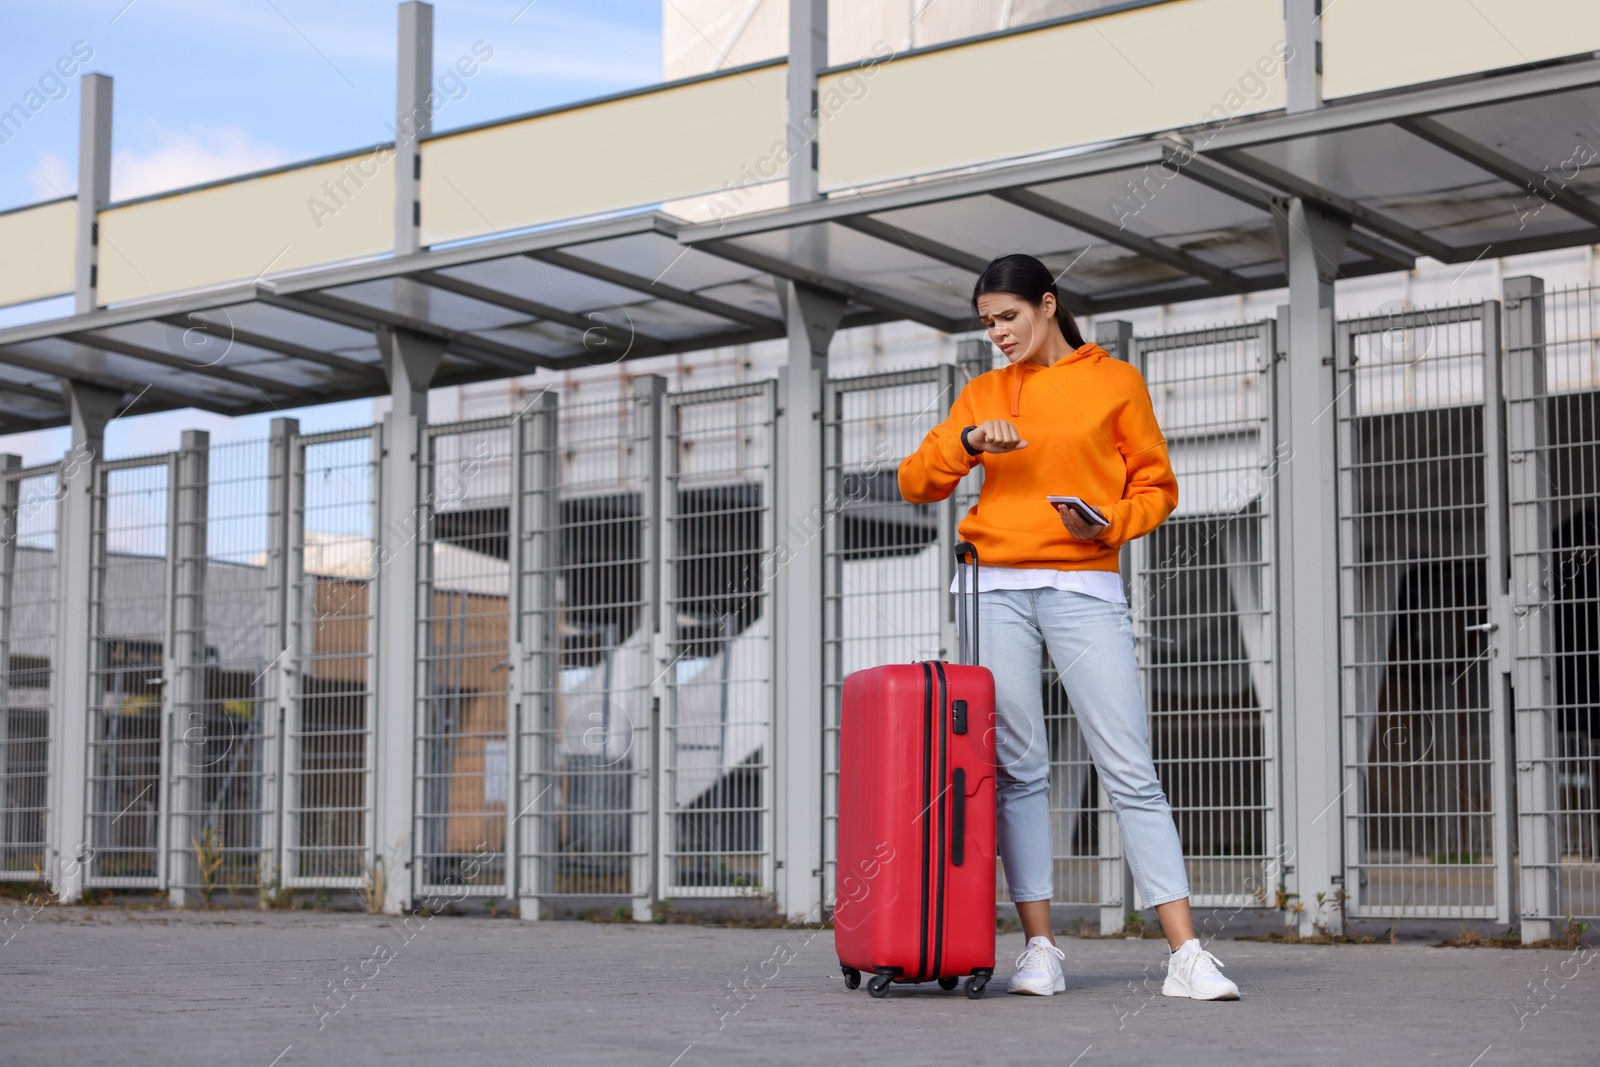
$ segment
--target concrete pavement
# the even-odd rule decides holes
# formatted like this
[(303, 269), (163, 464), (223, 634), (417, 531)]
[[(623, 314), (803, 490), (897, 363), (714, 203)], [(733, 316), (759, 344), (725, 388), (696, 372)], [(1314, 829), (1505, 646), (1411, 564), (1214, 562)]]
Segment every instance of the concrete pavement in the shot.
[(1113, 1064), (1499, 1065), (1600, 1063), (1600, 951), (1443, 949), (1423, 945), (1293, 946), (1219, 940), (1213, 947), (1245, 994), (1238, 1003), (1201, 1004), (1159, 997), (1161, 942), (1064, 939), (1068, 993), (1047, 999), (1008, 997), (1001, 991), (1021, 936), (1003, 936), (996, 984), (982, 1001), (929, 986), (895, 988), (884, 1001), (844, 989), (828, 931), (645, 926), (441, 916), (409, 922), (349, 913), (179, 912), (50, 907), (9, 933), (0, 950), (0, 1062), (153, 1065), (439, 1064), (621, 1064), (662, 1067), (720, 1064), (1013, 1064), (1091, 1067)]

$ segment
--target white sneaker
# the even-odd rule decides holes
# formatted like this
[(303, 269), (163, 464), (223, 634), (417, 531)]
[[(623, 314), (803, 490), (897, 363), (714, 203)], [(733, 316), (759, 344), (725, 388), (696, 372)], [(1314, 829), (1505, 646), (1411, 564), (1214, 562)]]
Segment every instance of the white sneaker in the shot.
[(1201, 947), (1198, 939), (1191, 939), (1170, 955), (1162, 991), (1165, 996), (1186, 998), (1203, 1001), (1239, 999), (1238, 987), (1220, 973), (1221, 962)]
[(1008, 993), (1029, 995), (1046, 996), (1065, 991), (1065, 981), (1059, 962), (1064, 959), (1064, 952), (1051, 943), (1049, 939), (1041, 935), (1030, 939), (1024, 951), (1016, 960), (1017, 970), (1008, 982)]

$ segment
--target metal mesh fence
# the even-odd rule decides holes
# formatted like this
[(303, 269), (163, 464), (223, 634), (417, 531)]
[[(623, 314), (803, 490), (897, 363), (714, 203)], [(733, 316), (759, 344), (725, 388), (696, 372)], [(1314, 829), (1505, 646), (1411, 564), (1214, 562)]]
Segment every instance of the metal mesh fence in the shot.
[(273, 872), (263, 869), (264, 818), (276, 818), (275, 784), (264, 781), (269, 707), (264, 698), (266, 670), (277, 652), (268, 649), (268, 608), (274, 581), (267, 563), (270, 478), (266, 439), (187, 447), (179, 455), (174, 557), (171, 789), (168, 879), (173, 887), (197, 889), (204, 901), (216, 890), (254, 889)]
[(1600, 917), (1600, 803), (1595, 782), (1600, 775), (1600, 289), (1585, 288), (1507, 298), (1507, 370), (1511, 551), (1516, 673), (1521, 911), (1525, 918)]
[(1275, 528), (1272, 487), (1278, 472), (1273, 415), (1274, 323), (1265, 322), (1135, 339), (1135, 350), (1180, 483), (1179, 506), (1161, 527), (1131, 546), (1131, 594), (1155, 761), (1183, 842), (1193, 901), (1202, 906), (1243, 898), (1250, 877), (1278, 847), (1277, 758), (1279, 728), (1276, 705), (1272, 554)]
[(510, 755), (507, 717), (510, 658), (511, 549), (508, 526), (512, 491), (513, 429), (509, 419), (429, 427), (421, 477), (422, 502), (418, 601), (421, 629), (416, 744), (417, 801), (415, 863), (421, 893), (437, 892), (448, 883), (480, 894), (505, 894), (506, 811), (510, 795)]
[(293, 525), (290, 567), (292, 653), (296, 656), (295, 685), (285, 732), (285, 853), (284, 886), (358, 886), (363, 884), (371, 831), (373, 736), (371, 717), (374, 674), (374, 620), (371, 594), (380, 560), (375, 547), (378, 427), (303, 437), (297, 442), (293, 467)]
[(0, 879), (37, 878), (45, 868), (50, 745), (49, 716), (56, 599), (55, 548), (58, 477), (53, 470), (8, 472), (0, 486), (4, 509), (0, 549), (0, 669), (4, 670), (0, 710)]
[(947, 366), (829, 381), (824, 418), (825, 452), (822, 542), (825, 562), (824, 617), (824, 820), (825, 900), (833, 897), (837, 834), (840, 702), (845, 677), (856, 671), (881, 664), (940, 658), (949, 648), (951, 549), (949, 504), (913, 505), (901, 499), (897, 477), (898, 464), (946, 414), (955, 394), (953, 368)]
[(772, 461), (776, 395), (773, 381), (672, 395), (666, 412), (664, 568), (666, 650), (670, 663), (662, 722), (662, 831), (663, 893), (676, 896), (725, 895), (760, 891), (771, 885), (773, 808), (771, 580), (762, 570), (774, 544)]
[(522, 882), (546, 897), (647, 896), (652, 889), (654, 790), (651, 775), (653, 697), (661, 672), (655, 662), (657, 513), (661, 488), (655, 476), (659, 378), (644, 378), (640, 392), (553, 407), (532, 423), (526, 483), (530, 586), (523, 640), (539, 647), (528, 686), (539, 697), (528, 719), (532, 743), (525, 808), (533, 812), (526, 853), (535, 865)]
[[(988, 353), (969, 345), (958, 364), (829, 381), (824, 418), (824, 499), (814, 528), (773, 528), (775, 383), (760, 380), (670, 396), (651, 378), (631, 392), (427, 430), (418, 541), (386, 550), (419, 552), (417, 663), (383, 668), (416, 670), (413, 892), (468, 881), (471, 893), (580, 898), (766, 894), (774, 883), (773, 567), (802, 540), (823, 551), (824, 691), (822, 811), (828, 893), (836, 833), (838, 699), (844, 677), (863, 666), (953, 654), (953, 520), (976, 500), (977, 476), (940, 506), (902, 502), (894, 473)], [(1600, 915), (1600, 289), (1507, 295), (1504, 407), (1501, 411), (1498, 304), (1407, 311), (1341, 323), (1333, 373), (1340, 553), (1341, 795), (1349, 915), (1490, 918), (1505, 915), (1515, 875), (1525, 919)], [(378, 433), (376, 428), (244, 442), (97, 464), (93, 497), (85, 782), (88, 885), (234, 893), (261, 885), (362, 887), (372, 856)], [(1296, 462), (1276, 450), (1274, 336), (1270, 323), (1134, 339), (1182, 487), (1179, 511), (1125, 557), (1156, 761), (1184, 842), (1195, 903), (1232, 902), (1281, 845), (1274, 485)], [(0, 670), (0, 878), (33, 878), (48, 856), (49, 726), (57, 606), (55, 469), (0, 472)], [(1044, 662), (1057, 902), (1121, 905), (1119, 835), (1061, 685)]]
[(1348, 910), (1351, 915), (1493, 917), (1496, 913), (1496, 724), (1502, 723), (1504, 693), (1491, 652), (1492, 603), (1500, 567), (1488, 568), (1494, 531), (1488, 520), (1499, 445), (1498, 324), (1483, 304), (1381, 315), (1341, 323), (1336, 361), (1338, 444), (1345, 790), (1344, 799)]
[(91, 642), (85, 839), (94, 851), (85, 879), (90, 886), (156, 887), (160, 878), (166, 799), (163, 729), (166, 648), (170, 647), (169, 612), (172, 458), (163, 457), (101, 464), (95, 489), (90, 614)]

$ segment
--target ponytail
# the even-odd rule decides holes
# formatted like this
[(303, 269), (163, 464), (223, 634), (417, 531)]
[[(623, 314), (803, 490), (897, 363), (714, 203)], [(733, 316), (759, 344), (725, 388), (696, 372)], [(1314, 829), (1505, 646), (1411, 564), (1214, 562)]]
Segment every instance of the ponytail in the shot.
[(1074, 317), (1057, 295), (1056, 321), (1069, 345), (1074, 349), (1082, 348), (1086, 342), (1082, 336)]

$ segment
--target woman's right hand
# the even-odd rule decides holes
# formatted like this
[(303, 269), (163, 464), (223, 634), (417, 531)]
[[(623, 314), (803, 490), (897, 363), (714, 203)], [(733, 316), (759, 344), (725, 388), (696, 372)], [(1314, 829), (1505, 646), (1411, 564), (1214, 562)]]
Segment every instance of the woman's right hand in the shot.
[(1009, 423), (1001, 420), (989, 420), (980, 424), (967, 434), (967, 440), (970, 445), (980, 451), (995, 454), (1003, 454), (1027, 447), (1027, 442), (1021, 438), (1016, 428)]

